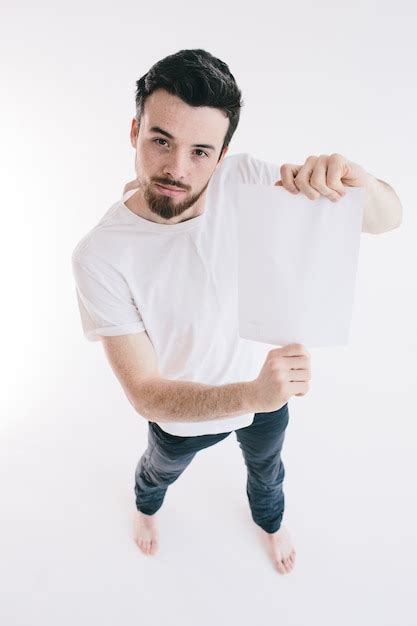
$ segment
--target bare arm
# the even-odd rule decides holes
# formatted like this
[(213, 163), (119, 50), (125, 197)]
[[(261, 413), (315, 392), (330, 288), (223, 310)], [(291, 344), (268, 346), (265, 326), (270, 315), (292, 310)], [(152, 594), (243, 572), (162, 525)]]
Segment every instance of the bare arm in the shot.
[(141, 382), (140, 390), (135, 409), (147, 419), (153, 421), (167, 422), (171, 421), (180, 422), (209, 421), (241, 415), (247, 413), (254, 412), (250, 402), (251, 396), (250, 392), (251, 386), (250, 382), (237, 383), (215, 386), (200, 383), (184, 381), (175, 381), (159, 378)]
[(121, 384), (130, 402), (137, 412), (147, 420), (163, 422), (186, 422), (215, 420), (255, 412), (252, 402), (253, 381), (226, 384), (217, 386), (185, 381), (174, 381), (160, 377), (155, 351), (147, 333), (145, 331), (138, 333), (112, 337), (102, 337), (103, 346), (113, 371)]

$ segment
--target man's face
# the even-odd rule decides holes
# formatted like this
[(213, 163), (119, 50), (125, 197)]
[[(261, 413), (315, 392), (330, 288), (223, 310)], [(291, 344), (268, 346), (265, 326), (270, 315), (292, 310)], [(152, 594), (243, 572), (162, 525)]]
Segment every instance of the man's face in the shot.
[[(201, 214), (204, 203), (204, 193), (217, 166), (225, 156), (227, 147), (224, 151), (218, 164), (220, 152), (230, 121), (222, 110), (211, 107), (193, 107), (163, 89), (158, 89), (146, 99), (143, 114), (138, 127), (136, 119), (132, 119), (131, 136), (132, 146), (136, 148), (135, 170), (139, 186), (148, 209), (166, 220), (179, 216), (194, 205), (194, 214)], [(176, 192), (168, 196), (157, 184), (170, 187)]]

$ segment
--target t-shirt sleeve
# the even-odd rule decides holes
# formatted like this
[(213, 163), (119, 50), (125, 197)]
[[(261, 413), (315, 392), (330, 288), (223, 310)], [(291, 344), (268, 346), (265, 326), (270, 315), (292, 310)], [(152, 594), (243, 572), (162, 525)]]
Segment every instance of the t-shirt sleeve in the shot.
[(281, 178), (280, 173), (280, 168), (278, 164), (269, 162), (255, 157), (248, 153), (240, 153), (225, 158), (224, 163), (229, 159), (228, 170), (227, 174), (231, 182), (254, 184), (273, 185)]
[(118, 271), (107, 264), (103, 267), (98, 268), (89, 263), (80, 260), (73, 254), (71, 259), (73, 273), (76, 285), (76, 296), (84, 335), (90, 341), (98, 341), (103, 336), (112, 336), (136, 333), (146, 330), (143, 322), (126, 281)]

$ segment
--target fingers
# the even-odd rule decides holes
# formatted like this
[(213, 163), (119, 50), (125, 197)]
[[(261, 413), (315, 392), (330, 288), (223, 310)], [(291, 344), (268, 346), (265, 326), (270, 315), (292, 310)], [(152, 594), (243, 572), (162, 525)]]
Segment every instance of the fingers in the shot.
[(344, 159), (341, 155), (335, 154), (332, 155), (322, 155), (318, 156), (312, 155), (308, 157), (303, 165), (291, 164), (283, 164), (280, 169), (281, 177), (282, 180), (275, 183), (276, 186), (282, 186), (288, 191), (295, 194), (301, 192), (311, 200), (317, 200), (321, 195), (335, 202), (347, 193), (341, 179), (343, 172), (343, 165)]
[(320, 194), (313, 186), (309, 184), (310, 178), (315, 166), (318, 157), (311, 156), (306, 159), (305, 164), (301, 167), (294, 179), (294, 184), (299, 191), (300, 191), (310, 199), (315, 200), (319, 198)]
[(293, 381), (295, 382), (290, 382), (289, 386), (290, 390), (290, 395), (301, 396), (305, 395), (308, 391), (310, 388), (310, 382), (308, 381)]
[[(317, 158), (313, 172), (310, 177), (310, 185), (319, 192), (319, 194), (328, 198), (333, 201), (339, 200), (345, 193), (343, 189), (343, 184), (337, 184), (337, 180), (335, 175), (338, 171), (333, 161), (333, 166), (328, 160), (328, 158), (325, 154)], [(331, 185), (329, 174), (329, 167), (332, 167), (332, 176), (333, 182)], [(335, 185), (334, 189), (332, 185)]]
[(311, 374), (309, 369), (300, 369), (296, 370), (290, 370), (289, 377), (289, 381), (290, 383), (297, 382), (307, 382), (311, 380)]
[(309, 357), (305, 356), (285, 356), (284, 359), (285, 366), (286, 366), (288, 371), (295, 370), (301, 370), (310, 369), (309, 365), (310, 361)]
[(298, 173), (301, 168), (301, 166), (293, 164), (285, 164), (280, 167), (281, 179), (281, 186), (285, 187), (286, 190), (290, 192), (296, 194), (300, 192), (294, 182), (294, 178)]
[(339, 197), (346, 195), (345, 187), (341, 180), (341, 159), (343, 158), (338, 155), (334, 155), (334, 158), (328, 160), (327, 171), (327, 186), (336, 191)]

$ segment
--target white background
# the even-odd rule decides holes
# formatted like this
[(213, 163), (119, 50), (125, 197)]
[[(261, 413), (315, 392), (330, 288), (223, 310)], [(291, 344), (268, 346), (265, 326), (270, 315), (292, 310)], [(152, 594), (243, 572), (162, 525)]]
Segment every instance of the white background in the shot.
[[(2, 350), (1, 437), (0, 621), (6, 626), (165, 623), (187, 625), (278, 623), (282, 626), (327, 625), (410, 626), (417, 621), (414, 596), (416, 572), (416, 419), (417, 415), (416, 258), (416, 9), (412, 2), (256, 2), (246, 8), (242, 2), (93, 2), (2, 4), (0, 41), (2, 62), (1, 167), (2, 242), (0, 252)], [(134, 176), (134, 151), (129, 140), (136, 81), (158, 60), (183, 48), (203, 48), (227, 62), (243, 93), (244, 108), (228, 154), (244, 151), (277, 164), (303, 163), (308, 156), (339, 152), (393, 186), (404, 205), (401, 228), (379, 235), (362, 234), (350, 346), (312, 350), (313, 383), (308, 395), (290, 400), (290, 419), (282, 456), (285, 466), (286, 522), (298, 555), (294, 571), (284, 576), (273, 570), (259, 543), (245, 495), (245, 467), (234, 435), (200, 454), (169, 491), (160, 514), (160, 551), (156, 557), (144, 557), (131, 537), (134, 469), (146, 445), (147, 422), (135, 413), (107, 363), (100, 343), (88, 343), (82, 333), (69, 258), (75, 245), (120, 196), (124, 184)]]

